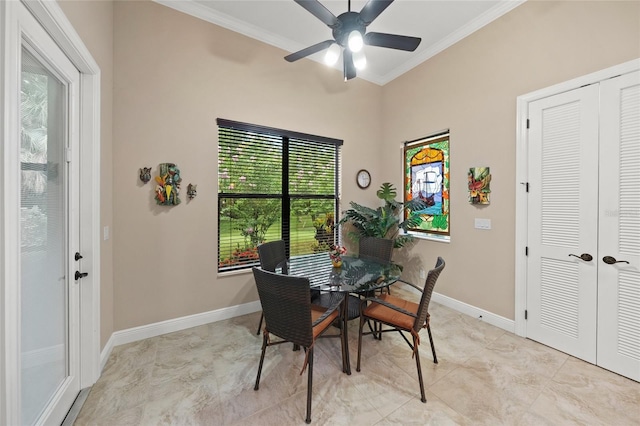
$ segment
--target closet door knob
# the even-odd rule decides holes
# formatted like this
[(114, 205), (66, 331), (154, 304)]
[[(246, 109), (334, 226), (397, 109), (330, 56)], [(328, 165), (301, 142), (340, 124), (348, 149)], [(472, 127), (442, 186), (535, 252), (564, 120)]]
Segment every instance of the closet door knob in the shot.
[(584, 253), (579, 256), (574, 254), (569, 254), (569, 256), (571, 256), (579, 258), (582, 260), (587, 262), (592, 260), (593, 258), (591, 255), (587, 253)]
[(621, 263), (625, 263), (629, 264), (629, 262), (624, 260), (616, 260), (614, 257), (610, 256), (606, 256), (602, 259), (605, 263), (610, 264)]

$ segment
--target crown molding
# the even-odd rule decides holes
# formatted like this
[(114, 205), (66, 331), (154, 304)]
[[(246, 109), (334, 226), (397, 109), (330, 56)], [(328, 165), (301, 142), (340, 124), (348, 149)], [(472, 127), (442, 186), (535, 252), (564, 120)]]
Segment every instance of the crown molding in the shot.
[[(527, 0), (509, 0), (501, 2), (464, 26), (440, 40), (426, 50), (414, 55), (408, 60), (398, 66), (391, 72), (384, 75), (374, 74), (367, 70), (359, 72), (357, 77), (382, 86), (412, 69), (510, 11), (525, 2)], [(195, 17), (276, 47), (288, 52), (295, 52), (307, 47), (253, 25), (247, 23), (189, 0), (153, 0), (154, 2)], [(333, 68), (342, 71), (342, 64), (340, 60)], [(320, 59), (308, 58), (326, 66)]]
[(168, 7), (206, 21), (263, 42), (288, 51), (295, 51), (306, 47), (258, 27), (247, 23), (223, 13), (215, 11), (199, 3), (187, 0), (153, 0), (154, 2)]
[(512, 0), (500, 3), (467, 24), (435, 43), (429, 48), (412, 57), (389, 73), (380, 77), (380, 85), (384, 85), (438, 54), (507, 13), (524, 3), (527, 0)]

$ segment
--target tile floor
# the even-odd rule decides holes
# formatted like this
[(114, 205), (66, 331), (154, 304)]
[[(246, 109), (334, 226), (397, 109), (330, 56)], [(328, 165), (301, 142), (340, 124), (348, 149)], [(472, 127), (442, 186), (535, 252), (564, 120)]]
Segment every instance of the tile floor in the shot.
[[(312, 411), (313, 425), (640, 425), (640, 384), (437, 304), (431, 303), (432, 326), (439, 364), (432, 363), (426, 330), (422, 331), (421, 357), (428, 402), (421, 403), (414, 360), (408, 347), (399, 335), (387, 332), (382, 341), (375, 341), (369, 336), (363, 340), (362, 372), (355, 372), (357, 349), (357, 321), (350, 322), (349, 335), (352, 375), (342, 374), (339, 339), (321, 339), (316, 343)], [(74, 425), (289, 425), (304, 424), (306, 397), (306, 374), (299, 376), (303, 360), (303, 351), (293, 352), (288, 344), (268, 348), (259, 392), (253, 390), (260, 353), (261, 337), (255, 334), (260, 313), (256, 313), (115, 347), (100, 378), (93, 387)]]

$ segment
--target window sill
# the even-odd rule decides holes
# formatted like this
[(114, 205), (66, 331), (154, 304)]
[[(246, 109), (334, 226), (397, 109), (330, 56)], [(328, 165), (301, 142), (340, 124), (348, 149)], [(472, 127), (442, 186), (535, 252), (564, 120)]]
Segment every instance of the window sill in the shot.
[(252, 272), (252, 268), (247, 268), (249, 269), (241, 269), (229, 271), (219, 272), (217, 272), (217, 278), (221, 278), (240, 275), (251, 274)]
[(415, 238), (425, 240), (433, 241), (447, 244), (450, 243), (450, 236), (441, 235), (433, 234), (426, 234), (415, 232), (408, 232), (407, 234), (412, 236)]

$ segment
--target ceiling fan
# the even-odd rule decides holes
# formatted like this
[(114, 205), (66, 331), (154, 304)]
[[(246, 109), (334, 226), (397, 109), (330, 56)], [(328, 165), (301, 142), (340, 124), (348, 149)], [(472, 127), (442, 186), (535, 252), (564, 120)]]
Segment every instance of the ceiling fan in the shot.
[(373, 32), (366, 33), (366, 27), (371, 24), (394, 0), (369, 0), (360, 12), (351, 12), (351, 0), (348, 0), (348, 11), (336, 17), (317, 0), (293, 0), (332, 29), (333, 40), (326, 40), (284, 57), (289, 62), (293, 62), (326, 49), (325, 60), (327, 64), (332, 65), (338, 60), (341, 49), (343, 54), (343, 65), (345, 81), (356, 77), (356, 69), (362, 69), (366, 64), (366, 58), (362, 49), (363, 45), (375, 46), (408, 51), (414, 51), (421, 42), (421, 38), (392, 34)]

